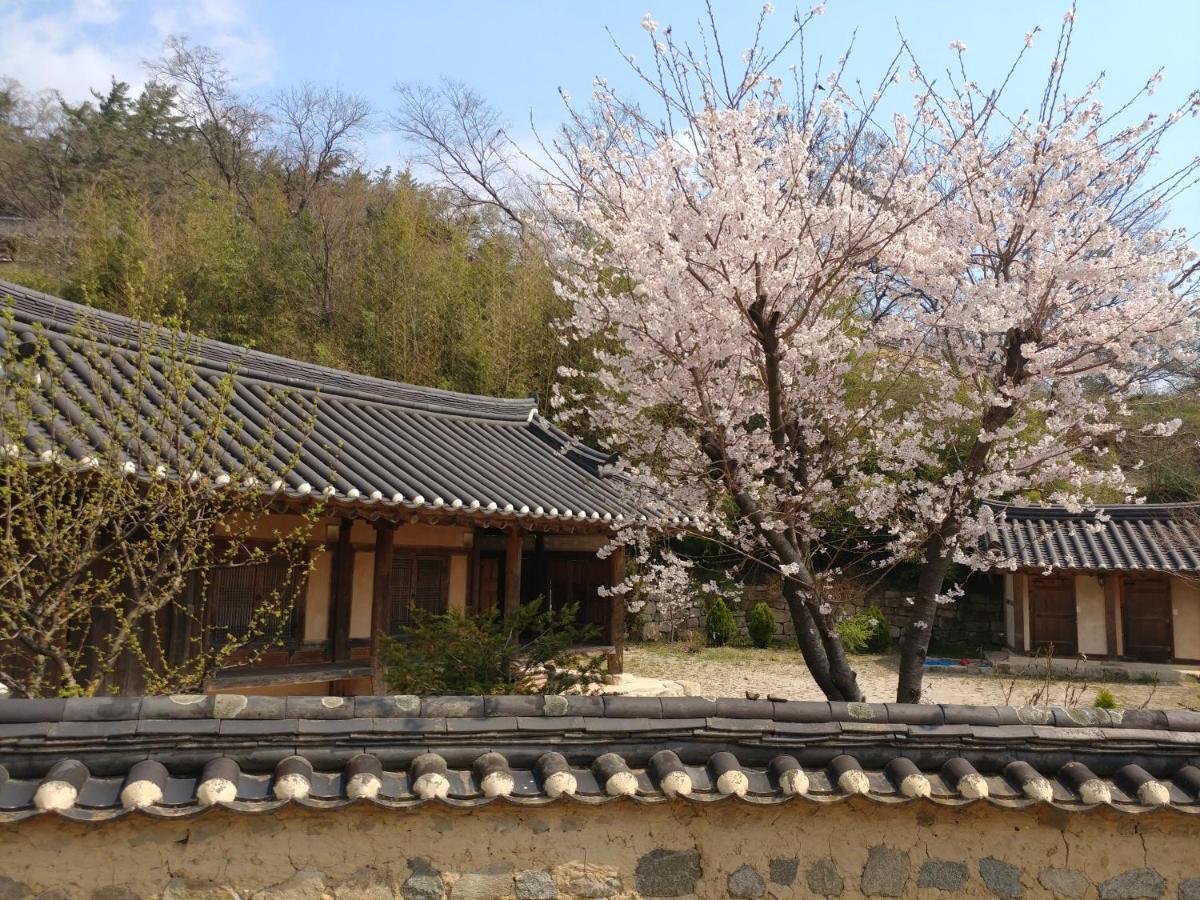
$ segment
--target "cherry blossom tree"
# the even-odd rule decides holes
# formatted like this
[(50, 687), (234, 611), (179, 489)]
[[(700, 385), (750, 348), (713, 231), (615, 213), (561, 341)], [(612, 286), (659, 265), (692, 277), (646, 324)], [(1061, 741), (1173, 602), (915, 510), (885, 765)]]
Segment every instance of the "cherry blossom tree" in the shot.
[[(1184, 115), (1200, 113), (1200, 94), (1193, 92), (1171, 113), (1128, 121), (1128, 110), (1143, 94), (1111, 113), (1099, 101), (1099, 80), (1071, 96), (1063, 79), (1076, 16), (1073, 7), (1064, 18), (1039, 104), (1029, 112), (1005, 113), (1005, 88), (988, 92), (967, 78), (964, 46), (956, 41), (959, 85), (914, 124), (930, 136), (925, 148), (949, 177), (930, 186), (945, 195), (937, 210), (881, 253), (882, 287), (894, 311), (878, 339), (904, 353), (921, 346), (922, 392), (904, 411), (903, 440), (894, 427), (876, 432), (877, 471), (860, 478), (860, 517), (891, 534), (896, 558), (914, 556), (922, 563), (912, 623), (903, 635), (898, 701), (918, 702), (936, 604), (953, 600), (959, 588), (945, 583), (952, 560), (981, 569), (1003, 563), (987, 551), (984, 538), (993, 510), (982, 500), (1033, 496), (1078, 509), (1104, 495), (1137, 499), (1111, 448), (1122, 439), (1129, 398), (1193, 356), (1197, 337), (1197, 256), (1183, 231), (1157, 228), (1166, 206), (1196, 182), (1200, 157), (1171, 172), (1153, 166), (1159, 145)], [(929, 91), (932, 79), (913, 60), (912, 80)], [(1146, 425), (1153, 434), (1170, 434), (1179, 421)], [(1149, 96), (1162, 76), (1154, 75), (1142, 91)]]
[(599, 81), (591, 116), (577, 115), (559, 148), (572, 176), (556, 184), (557, 214), (571, 226), (561, 245), (564, 295), (573, 303), (572, 333), (595, 344), (600, 401), (589, 404), (590, 427), (602, 429), (624, 458), (642, 463), (641, 480), (669, 487), (673, 502), (695, 513), (720, 540), (777, 568), (806, 663), (823, 691), (834, 700), (863, 698), (835, 627), (834, 611), (821, 582), (837, 574), (829, 551), (827, 522), (854, 502), (846, 488), (872, 452), (867, 438), (893, 427), (886, 390), (894, 376), (856, 299), (871, 264), (940, 198), (930, 198), (915, 131), (885, 141), (871, 123), (885, 88), (899, 77), (892, 64), (872, 97), (855, 100), (841, 85), (845, 59), (817, 81), (796, 73), (791, 93), (767, 72), (787, 47), (800, 43), (814, 12), (797, 20), (789, 40), (772, 52), (755, 43), (737, 73), (728, 66), (715, 26), (706, 29), (704, 53), (693, 52), (645, 18), (654, 48), (653, 69), (635, 68), (662, 108), (657, 119)]
[[(1195, 180), (1196, 164), (1152, 176), (1156, 148), (1178, 117), (1197, 108), (1194, 94), (1168, 118), (1121, 124), (1128, 107), (1105, 114), (1093, 84), (1078, 97), (1067, 96), (1062, 78), (1075, 14), (1068, 13), (1037, 114), (1006, 114), (1000, 106), (1009, 82), (988, 93), (966, 78), (963, 44), (943, 90), (912, 60), (913, 112), (882, 125), (881, 97), (901, 76), (893, 59), (872, 93), (844, 88), (845, 57), (828, 72), (804, 70), (804, 32), (817, 6), (774, 51), (755, 41), (737, 69), (730, 64), (710, 13), (697, 51), (646, 17), (653, 48), (652, 65), (631, 64), (660, 109), (653, 115), (598, 80), (588, 113), (575, 112), (557, 144), (559, 167), (550, 190), (558, 222), (562, 294), (574, 305), (569, 333), (597, 349), (589, 378), (588, 428), (605, 432), (631, 466), (627, 476), (697, 517), (699, 531), (778, 569), (805, 662), (830, 699), (862, 699), (836, 630), (831, 586), (842, 574), (847, 519), (886, 547), (874, 563), (921, 562), (914, 623), (905, 631), (898, 699), (917, 702), (935, 609), (958, 592), (945, 583), (951, 561), (995, 565), (980, 544), (991, 511), (982, 500), (1038, 495), (1076, 507), (1093, 502), (1098, 490), (1132, 492), (1112, 458), (1128, 399), (1194, 346), (1196, 259), (1183, 234), (1155, 227), (1166, 205)], [(789, 48), (801, 56), (788, 85), (771, 75)], [(558, 399), (569, 410), (575, 398), (566, 386)]]

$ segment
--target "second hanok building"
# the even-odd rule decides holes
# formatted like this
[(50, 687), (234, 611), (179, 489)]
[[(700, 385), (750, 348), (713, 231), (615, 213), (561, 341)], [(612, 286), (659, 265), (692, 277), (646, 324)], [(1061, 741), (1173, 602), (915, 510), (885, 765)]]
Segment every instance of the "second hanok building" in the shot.
[(1013, 652), (1159, 663), (1200, 663), (1200, 504), (1120, 505), (1074, 513), (1060, 507), (993, 505), (1003, 517), (992, 529), (988, 542), (1001, 566), (1012, 569), (1003, 575), (1007, 645)]

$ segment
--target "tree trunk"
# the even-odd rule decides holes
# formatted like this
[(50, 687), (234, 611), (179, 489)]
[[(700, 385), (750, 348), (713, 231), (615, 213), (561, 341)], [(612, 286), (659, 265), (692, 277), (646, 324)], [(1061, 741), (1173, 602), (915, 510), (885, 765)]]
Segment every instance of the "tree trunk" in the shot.
[(788, 606), (799, 648), (809, 670), (818, 686), (829, 700), (843, 699), (831, 675), (828, 658), (809, 611), (801, 594), (801, 588), (794, 580), (784, 577), (782, 587), (782, 591)]
[(783, 593), (788, 605), (799, 647), (814, 680), (828, 699), (835, 701), (860, 702), (864, 699), (857, 682), (856, 674), (850, 667), (841, 642), (835, 633), (825, 633), (819, 628), (814, 615), (804, 597), (804, 588), (794, 580), (785, 577), (783, 584)]
[(833, 629), (828, 629), (822, 638), (829, 663), (831, 676), (841, 695), (841, 699), (847, 702), (861, 702), (865, 699), (858, 684), (856, 672), (851, 668), (839, 635)]
[(926, 557), (918, 582), (918, 587), (912, 619), (902, 635), (901, 654), (896, 700), (900, 703), (919, 703), (922, 697), (924, 668), (931, 638), (937, 609), (937, 597), (941, 590), (951, 560), (946, 550), (945, 543), (940, 534), (930, 541), (926, 551)]
[(739, 511), (755, 525), (778, 564), (799, 566), (799, 572), (783, 577), (783, 592), (788, 604), (801, 653), (816, 682), (829, 700), (858, 702), (863, 699), (854, 671), (850, 668), (839, 637), (810, 606), (813, 577), (804, 564), (799, 550), (782, 534), (770, 528), (765, 528), (766, 518), (750, 493), (738, 486), (733, 474), (736, 467), (725, 455), (723, 446), (712, 433), (701, 435), (700, 447), (714, 464), (710, 476), (724, 483)]

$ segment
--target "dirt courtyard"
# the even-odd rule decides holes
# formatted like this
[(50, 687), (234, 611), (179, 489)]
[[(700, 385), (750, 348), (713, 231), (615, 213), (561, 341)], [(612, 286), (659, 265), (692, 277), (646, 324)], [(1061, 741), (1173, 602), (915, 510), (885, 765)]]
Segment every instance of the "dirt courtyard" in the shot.
[[(630, 675), (695, 683), (702, 695), (741, 697), (748, 691), (793, 700), (824, 700), (796, 649), (697, 648), (684, 644), (644, 644), (627, 645), (625, 652), (625, 672)], [(938, 703), (1021, 706), (1029, 704), (1091, 706), (1099, 688), (1111, 690), (1120, 708), (1177, 708), (1200, 709), (1200, 684), (1196, 680), (1167, 684), (1124, 681), (1107, 682), (1060, 678), (1048, 682), (1039, 678), (1004, 675), (971, 675), (934, 672), (925, 677), (925, 702)], [(894, 654), (852, 656), (852, 663), (867, 700), (875, 702), (893, 701), (898, 657)]]

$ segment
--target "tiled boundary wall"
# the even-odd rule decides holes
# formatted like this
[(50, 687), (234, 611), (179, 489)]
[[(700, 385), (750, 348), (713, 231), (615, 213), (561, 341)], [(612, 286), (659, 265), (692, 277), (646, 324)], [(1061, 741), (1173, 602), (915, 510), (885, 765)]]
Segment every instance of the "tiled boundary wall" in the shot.
[(114, 900), (160, 897), (176, 900), (321, 900), (521, 898), (758, 897), (939, 897), (1200, 898), (1200, 818), (1167, 812), (1132, 815), (1101, 811), (1066, 813), (1053, 808), (1013, 810), (980, 804), (949, 809), (918, 802), (896, 807), (855, 800), (827, 805), (801, 801), (761, 808), (735, 802), (646, 804), (630, 800), (598, 806), (566, 801), (539, 808), (517, 808), (502, 800), (468, 811), (443, 807), (388, 811), (363, 804), (343, 810), (313, 811), (293, 807), (253, 816), (216, 809), (192, 819), (164, 820), (133, 815), (107, 824), (74, 823), (47, 816), (0, 828), (0, 897)]

